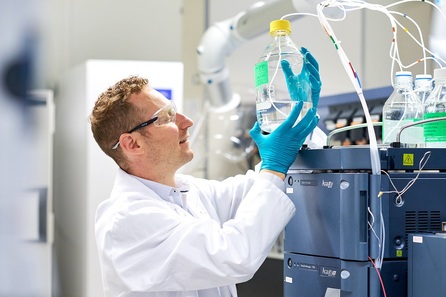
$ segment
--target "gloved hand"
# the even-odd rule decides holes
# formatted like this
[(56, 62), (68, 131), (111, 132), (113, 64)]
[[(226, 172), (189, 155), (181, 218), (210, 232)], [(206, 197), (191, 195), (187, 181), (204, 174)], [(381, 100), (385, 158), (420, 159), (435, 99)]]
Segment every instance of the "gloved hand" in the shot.
[(307, 97), (307, 92), (310, 91), (303, 88), (308, 85), (308, 79), (311, 86), (311, 96), (313, 104), (313, 107), (317, 107), (320, 95), (321, 87), (321, 82), (319, 72), (319, 66), (317, 61), (312, 55), (306, 48), (302, 47), (301, 52), (303, 56), (303, 66), (300, 75), (295, 75), (292, 70), (288, 61), (284, 60), (281, 61), (282, 69), (286, 79), (288, 90), (292, 100), (297, 101), (304, 101)]
[(303, 104), (300, 100), (293, 109), (285, 121), (281, 125), (268, 135), (263, 135), (257, 121), (249, 133), (257, 145), (262, 161), (260, 169), (268, 169), (286, 174), (289, 168), (296, 158), (301, 147), (307, 136), (317, 125), (319, 118), (316, 113), (317, 109), (312, 107), (307, 113), (305, 117), (293, 127), (301, 111)]

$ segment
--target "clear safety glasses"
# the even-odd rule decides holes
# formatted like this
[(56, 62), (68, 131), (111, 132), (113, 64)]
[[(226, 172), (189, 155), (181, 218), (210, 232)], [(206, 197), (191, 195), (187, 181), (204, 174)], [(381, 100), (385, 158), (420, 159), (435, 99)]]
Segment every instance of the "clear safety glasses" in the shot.
[[(160, 126), (173, 122), (175, 122), (176, 118), (176, 111), (177, 113), (176, 107), (173, 101), (168, 101), (170, 102), (154, 113), (151, 119), (140, 124), (125, 133), (131, 133), (145, 127), (151, 125), (149, 124), (153, 124), (156, 126)], [(113, 145), (112, 149), (117, 149), (120, 143), (119, 139), (118, 142), (114, 145)]]

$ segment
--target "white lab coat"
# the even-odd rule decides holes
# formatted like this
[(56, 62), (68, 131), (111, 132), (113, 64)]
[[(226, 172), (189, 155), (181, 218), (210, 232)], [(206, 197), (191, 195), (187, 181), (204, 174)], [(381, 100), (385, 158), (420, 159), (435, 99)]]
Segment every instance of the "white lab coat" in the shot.
[(100, 259), (103, 283), (106, 296), (211, 297), (237, 297), (235, 284), (249, 280), (262, 264), (278, 236), (295, 212), (294, 204), (283, 191), (284, 183), (276, 176), (266, 173), (255, 173), (250, 171), (245, 175), (240, 175), (221, 182), (199, 179), (188, 176), (177, 176), (177, 183), (189, 185), (189, 191), (181, 197), (184, 204), (171, 202), (165, 197), (160, 197), (140, 180), (119, 169), (110, 198), (101, 203), (96, 214), (96, 238)]

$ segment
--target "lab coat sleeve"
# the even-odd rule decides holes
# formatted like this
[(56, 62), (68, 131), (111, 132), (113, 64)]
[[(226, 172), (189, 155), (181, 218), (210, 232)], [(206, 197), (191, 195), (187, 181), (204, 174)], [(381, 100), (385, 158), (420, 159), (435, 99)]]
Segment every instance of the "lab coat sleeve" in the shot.
[(247, 195), (256, 180), (265, 182), (272, 187), (276, 187), (283, 192), (284, 190), (284, 182), (278, 177), (270, 173), (256, 173), (250, 169), (246, 175), (238, 175), (234, 177), (230, 177), (222, 181), (204, 180), (195, 178), (191, 184), (199, 188), (195, 191), (201, 196), (202, 203), (206, 204), (206, 207), (211, 213), (214, 209), (217, 213), (218, 219), (221, 222), (225, 222), (230, 219), (233, 219), (241, 202)]
[[(219, 221), (211, 214), (199, 218), (192, 216), (183, 209), (159, 199), (146, 199), (133, 192), (126, 200), (131, 202), (120, 208), (119, 212), (99, 228), (99, 241), (109, 265), (109, 274), (115, 275), (130, 291), (177, 291), (198, 290), (234, 284), (250, 279), (263, 262), (279, 234), (295, 212), (294, 205), (284, 193), (267, 178), (257, 177), (246, 180), (232, 181), (232, 187), (225, 191), (209, 185), (205, 186), (201, 199), (210, 201), (209, 195), (217, 195), (220, 199), (229, 194), (238, 194), (244, 197), (237, 202), (238, 207), (228, 206), (233, 212), (227, 220)], [(207, 210), (210, 205), (204, 206)], [(240, 186), (244, 182), (244, 187)]]

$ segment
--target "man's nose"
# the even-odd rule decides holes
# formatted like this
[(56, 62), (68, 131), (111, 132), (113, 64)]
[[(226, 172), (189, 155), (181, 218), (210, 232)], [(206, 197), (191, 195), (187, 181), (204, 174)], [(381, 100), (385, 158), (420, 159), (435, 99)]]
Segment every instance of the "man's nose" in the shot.
[(184, 129), (192, 126), (193, 124), (193, 123), (192, 119), (191, 119), (185, 115), (181, 113), (177, 113), (176, 118), (176, 123), (180, 129)]

